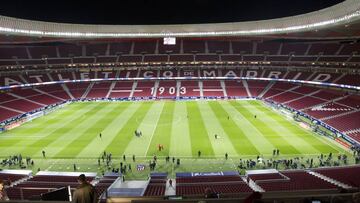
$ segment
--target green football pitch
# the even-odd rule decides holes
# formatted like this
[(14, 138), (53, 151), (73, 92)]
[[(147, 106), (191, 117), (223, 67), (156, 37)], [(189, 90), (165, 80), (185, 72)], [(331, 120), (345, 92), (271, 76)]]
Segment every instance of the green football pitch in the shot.
[[(315, 156), (332, 152), (333, 154), (346, 153), (346, 150), (330, 139), (317, 135), (312, 132), (301, 127), (297, 123), (274, 111), (260, 101), (250, 100), (229, 100), (227, 101), (152, 101), (130, 102), (79, 102), (70, 104), (45, 116), (36, 119), (10, 131), (0, 134), (0, 157), (5, 157), (20, 154), (24, 157), (28, 156), (36, 160), (36, 169), (41, 167), (41, 170), (73, 170), (72, 163), (77, 164), (81, 170), (96, 170), (104, 168), (98, 166), (97, 160), (104, 152), (111, 153), (115, 164), (119, 163), (125, 154), (128, 160), (135, 154), (137, 161), (146, 163), (155, 155), (160, 158), (167, 156), (181, 158), (185, 166), (179, 170), (215, 170), (219, 167), (225, 169), (234, 169), (236, 162), (239, 158), (254, 158), (258, 155), (271, 158), (274, 149), (279, 149), (282, 157)], [(233, 162), (224, 164), (223, 159), (226, 152)], [(143, 136), (139, 137), (134, 135), (135, 130), (141, 131)], [(163, 151), (158, 151), (158, 144), (164, 145)], [(43, 149), (46, 153), (46, 159), (42, 158)], [(200, 151), (202, 160), (198, 159), (198, 151)], [(161, 170), (168, 170), (168, 167), (164, 166)], [(214, 134), (218, 135), (217, 140)]]

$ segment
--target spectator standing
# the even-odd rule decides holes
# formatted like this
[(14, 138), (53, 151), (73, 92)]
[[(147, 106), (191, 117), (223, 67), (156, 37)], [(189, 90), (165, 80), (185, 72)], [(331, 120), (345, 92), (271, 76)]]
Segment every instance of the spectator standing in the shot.
[(77, 180), (80, 185), (77, 188), (74, 193), (73, 198), (73, 203), (95, 203), (96, 201), (96, 195), (94, 187), (91, 184), (86, 181), (86, 178), (84, 174), (80, 174)]
[(172, 179), (169, 179), (169, 186), (172, 187), (173, 187), (172, 183)]
[(5, 190), (4, 183), (4, 181), (0, 179), (0, 201), (8, 201), (9, 199)]
[(206, 187), (208, 188), (205, 188), (205, 198), (219, 198), (218, 194), (217, 194), (214, 192), (213, 191), (210, 187)]

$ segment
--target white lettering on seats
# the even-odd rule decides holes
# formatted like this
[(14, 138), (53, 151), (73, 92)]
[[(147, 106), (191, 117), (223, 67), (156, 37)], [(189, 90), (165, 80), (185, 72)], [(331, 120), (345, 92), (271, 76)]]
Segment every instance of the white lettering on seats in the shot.
[(192, 71), (184, 71), (184, 76), (194, 76), (194, 72)]
[(270, 71), (269, 76), (268, 74), (268, 78), (274, 78), (279, 79), (279, 75), (280, 76), (282, 72), (278, 71)]
[(231, 70), (227, 72), (224, 76), (225, 77), (237, 77), (236, 73), (233, 71)]
[(30, 75), (29, 78), (35, 78), (37, 82), (42, 83), (43, 81), (41, 78), (44, 76), (42, 75)]
[(101, 72), (102, 76), (103, 75), (105, 76), (102, 78), (107, 79), (108, 79), (110, 74), (113, 72)]
[(257, 73), (258, 75), (257, 71), (247, 71), (246, 73), (246, 77), (257, 77)]
[(327, 81), (332, 77), (330, 76), (332, 75), (328, 74), (320, 73), (322, 74), (318, 74), (312, 81), (318, 82), (322, 82)]
[(80, 73), (80, 76), (81, 80), (90, 79), (89, 76), (89, 72), (82, 72), (84, 73)]
[(162, 75), (164, 76), (162, 77), (173, 77), (173, 74), (175, 74), (171, 71), (164, 71)]
[(5, 86), (14, 85), (18, 85), (22, 84), (22, 83), (16, 80), (6, 77), (4, 79)]
[(143, 73), (143, 77), (148, 78), (154, 77), (154, 72), (152, 71), (146, 71)]
[(208, 70), (203, 70), (203, 77), (216, 77), (216, 75), (215, 70), (207, 71)]

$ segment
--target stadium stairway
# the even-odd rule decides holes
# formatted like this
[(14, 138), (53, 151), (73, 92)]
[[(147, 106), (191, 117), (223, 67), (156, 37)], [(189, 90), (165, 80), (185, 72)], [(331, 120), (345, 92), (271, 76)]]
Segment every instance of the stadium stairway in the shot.
[(303, 94), (305, 95), (298, 97), (291, 100), (289, 100), (283, 103), (283, 104), (287, 104), (301, 99), (311, 96), (321, 91), (322, 90), (319, 90), (315, 91), (311, 93), (307, 94)]
[(6, 109), (10, 111), (16, 112), (21, 114), (25, 114), (27, 112), (22, 111), (12, 108), (1, 105), (0, 106), (1, 108)]
[(54, 95), (48, 93), (44, 91), (38, 89), (34, 89), (34, 91), (36, 91), (44, 95), (46, 95), (53, 98), (57, 99), (61, 101), (67, 101), (65, 99), (58, 97)]
[[(321, 106), (332, 103), (338, 104), (338, 103), (335, 102), (339, 100), (340, 100), (348, 96), (344, 96), (342, 97), (336, 98), (330, 101), (324, 102), (326, 103), (319, 104), (312, 106), (307, 107), (301, 110), (304, 111), (305, 111), (313, 108), (317, 106)], [(322, 99), (321, 98), (314, 96), (311, 97)], [(345, 106), (347, 105), (341, 104), (338, 105), (341, 105)], [(353, 107), (349, 107), (349, 106), (347, 107), (351, 108)]]
[(356, 128), (358, 129), (347, 130), (349, 131), (345, 131), (342, 133), (349, 134), (356, 133), (360, 133), (360, 128)]
[(111, 84), (107, 94), (106, 93), (106, 98), (109, 98), (110, 95), (116, 84), (116, 83), (114, 80)]
[[(109, 98), (112, 92), (112, 91), (116, 85), (116, 81), (113, 81), (111, 84), (107, 94), (106, 93), (106, 98)], [(119, 78), (120, 72), (120, 70), (117, 70), (115, 74), (115, 77), (118, 78)]]
[(12, 183), (8, 186), (13, 187), (17, 185), (27, 181), (28, 180), (32, 178), (32, 176), (27, 176), (25, 177), (12, 182), (10, 182)]
[(242, 178), (244, 182), (246, 182), (251, 189), (258, 192), (265, 192), (265, 190), (263, 189), (252, 180), (250, 178), (248, 182), (245, 176), (244, 178), (242, 175), (241, 179)]
[(331, 82), (336, 83), (344, 77), (347, 75), (344, 73), (342, 74)]
[(134, 81), (132, 87), (129, 98), (132, 98), (134, 94), (134, 92), (137, 86), (137, 81)]
[(166, 183), (165, 196), (172, 196), (176, 195), (176, 179), (171, 179), (172, 181), (172, 185), (171, 187), (168, 180)]
[(223, 90), (224, 97), (227, 97), (228, 96), (226, 90), (226, 86), (224, 80), (220, 80), (221, 89)]
[(338, 186), (345, 189), (351, 189), (352, 187), (346, 184), (340, 182), (331, 178), (325, 176), (321, 174), (314, 171), (308, 171), (308, 173), (321, 179), (330, 183)]
[(10, 95), (19, 99), (26, 100), (27, 101), (43, 107), (47, 106), (45, 104), (30, 100), (31, 99), (28, 99), (25, 97), (20, 96), (13, 93), (7, 93)]
[(49, 79), (51, 82), (55, 81), (49, 72), (47, 73), (46, 74), (46, 75)]
[(276, 94), (272, 95), (266, 98), (269, 99), (270, 99), (274, 97), (278, 96), (285, 93), (290, 92), (293, 90), (298, 88), (300, 86), (295, 86), (285, 91), (282, 91)]
[(272, 86), (276, 83), (272, 81), (264, 88), (264, 90), (257, 96), (260, 98), (262, 98), (271, 87), (272, 89)]
[(349, 114), (355, 113), (360, 111), (360, 109), (358, 110), (350, 111), (342, 113), (327, 117), (320, 119), (320, 120), (324, 121), (332, 119), (339, 117), (348, 115)]
[(176, 81), (176, 97), (177, 99), (180, 95), (181, 81), (177, 80), (179, 81)]
[(65, 84), (61, 84), (61, 85), (65, 91), (69, 96), (71, 99), (75, 99), (73, 95), (71, 93), (69, 89)]
[[(157, 81), (159, 80), (155, 81), (154, 85), (154, 89), (157, 90), (159, 86), (159, 81)], [(157, 95), (158, 91), (154, 91), (153, 95), (152, 96), (154, 97), (159, 96)]]
[(81, 97), (83, 99), (87, 97), (87, 96), (91, 90), (95, 83), (91, 82), (88, 87), (84, 93)]
[(249, 89), (248, 84), (246, 80), (242, 80), (243, 84), (243, 86), (244, 86), (249, 97), (252, 97), (251, 93)]
[(200, 97), (203, 98), (204, 97), (203, 90), (203, 82), (202, 81), (198, 81), (198, 84), (200, 92)]

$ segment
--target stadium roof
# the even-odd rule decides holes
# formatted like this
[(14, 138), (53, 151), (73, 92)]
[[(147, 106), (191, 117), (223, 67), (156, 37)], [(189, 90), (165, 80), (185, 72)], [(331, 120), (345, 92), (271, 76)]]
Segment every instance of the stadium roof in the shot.
[(153, 25), (97, 25), (79, 24), (57, 23), (27, 20), (3, 16), (0, 16), (0, 33), (7, 35), (59, 38), (76, 38), (80, 39), (105, 38), (148, 38), (171, 37), (223, 37), (251, 36), (298, 37), (335, 37), (344, 38), (349, 37), (360, 36), (360, 0), (346, 0), (346, 1), (324, 9), (300, 15), (267, 20), (228, 23), (198, 24)]
[(227, 0), (223, 1), (211, 0), (172, 0), (171, 3), (167, 0), (137, 0), (103, 1), (100, 3), (90, 3), (85, 0), (63, 0), (55, 4), (51, 2), (43, 0), (32, 1), (26, 0), (13, 0), (11, 1), (3, 1), (0, 7), (0, 15), (23, 19), (62, 23), (91, 24), (114, 25), (155, 25), (178, 24), (220, 23), (233, 22), (240, 22), (271, 19), (291, 16), (303, 14), (315, 11), (335, 5), (346, 0), (291, 0), (291, 4), (288, 0)]

